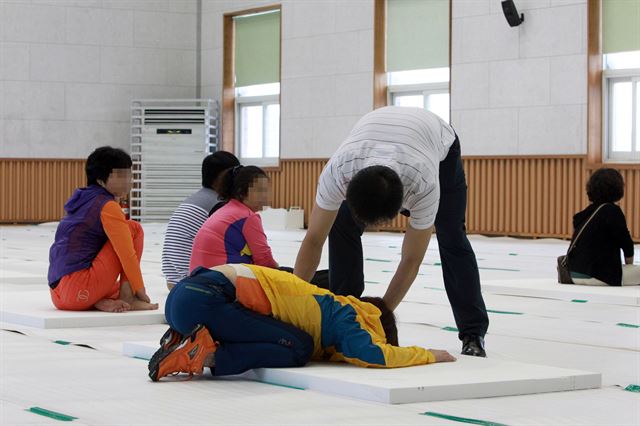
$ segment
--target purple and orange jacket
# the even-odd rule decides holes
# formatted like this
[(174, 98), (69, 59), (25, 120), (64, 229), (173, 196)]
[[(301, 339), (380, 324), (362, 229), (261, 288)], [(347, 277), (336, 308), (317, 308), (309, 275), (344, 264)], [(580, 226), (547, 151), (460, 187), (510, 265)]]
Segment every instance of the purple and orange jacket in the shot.
[(190, 272), (199, 266), (209, 268), (225, 264), (233, 264), (246, 263), (275, 268), (279, 265), (273, 258), (262, 224), (260, 216), (240, 201), (233, 199), (208, 218), (196, 235), (193, 245), (190, 263)]
[(134, 292), (144, 288), (143, 280), (138, 258), (133, 245), (133, 241), (128, 223), (120, 206), (116, 203), (112, 194), (98, 184), (76, 190), (64, 206), (65, 214), (57, 228), (54, 242), (50, 249), (49, 258), (48, 283), (53, 288), (60, 280), (64, 276), (90, 267), (94, 259), (106, 243), (110, 241), (117, 255)]

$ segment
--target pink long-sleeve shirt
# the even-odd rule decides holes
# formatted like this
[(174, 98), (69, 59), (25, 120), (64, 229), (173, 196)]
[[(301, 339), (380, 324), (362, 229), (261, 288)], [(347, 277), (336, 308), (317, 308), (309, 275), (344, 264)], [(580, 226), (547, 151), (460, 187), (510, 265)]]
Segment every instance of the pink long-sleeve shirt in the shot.
[(275, 268), (279, 265), (274, 259), (263, 228), (260, 216), (240, 201), (232, 199), (224, 206), (211, 215), (197, 233), (194, 240), (190, 263), (190, 271), (199, 266), (209, 268), (215, 266), (231, 263), (235, 264), (240, 263), (254, 264), (267, 267)]

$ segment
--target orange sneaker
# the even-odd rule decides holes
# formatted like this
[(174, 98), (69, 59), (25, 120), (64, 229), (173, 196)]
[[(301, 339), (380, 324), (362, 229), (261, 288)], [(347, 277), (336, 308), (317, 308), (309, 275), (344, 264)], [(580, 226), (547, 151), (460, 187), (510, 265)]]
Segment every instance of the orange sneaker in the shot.
[(157, 381), (161, 378), (176, 373), (188, 373), (190, 377), (196, 374), (202, 374), (203, 372), (205, 358), (210, 354), (216, 351), (217, 346), (204, 326), (198, 325), (190, 335), (186, 336), (176, 345), (172, 347), (166, 348), (161, 347), (152, 357), (149, 363), (149, 376), (153, 381)]
[(181, 334), (171, 328), (169, 328), (164, 334), (160, 340), (160, 347), (165, 350), (172, 349), (178, 344), (180, 343), (183, 338)]

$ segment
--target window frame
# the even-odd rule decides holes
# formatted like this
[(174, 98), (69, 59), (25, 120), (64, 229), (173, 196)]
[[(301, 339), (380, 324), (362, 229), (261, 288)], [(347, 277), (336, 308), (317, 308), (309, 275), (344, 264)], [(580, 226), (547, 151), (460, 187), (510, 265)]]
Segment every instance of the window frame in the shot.
[[(235, 121), (235, 134), (234, 148), (241, 162), (244, 161), (260, 167), (278, 167), (280, 156), (280, 146), (278, 146), (278, 157), (248, 157), (242, 156), (241, 143), (242, 116), (239, 110), (244, 106), (261, 106), (263, 119), (262, 124), (262, 145), (263, 153), (266, 153), (266, 138), (264, 138), (266, 126), (267, 106), (272, 105), (280, 105), (280, 94), (274, 94), (272, 95), (250, 96), (240, 96), (236, 95), (235, 100), (235, 115), (237, 118)], [(278, 120), (280, 124), (280, 113)]]
[(423, 108), (427, 111), (427, 99), (429, 95), (440, 94), (447, 94), (449, 97), (449, 123), (451, 115), (450, 100), (450, 87), (449, 82), (439, 82), (435, 83), (410, 84), (404, 85), (389, 85), (387, 88), (387, 105), (394, 105), (394, 99), (397, 94), (409, 95), (414, 94), (423, 96)]
[[(235, 59), (234, 55), (235, 33), (235, 28), (234, 17), (274, 11), (280, 11), (280, 56), (279, 60), (280, 68), (280, 77), (278, 83), (282, 84), (282, 5), (278, 3), (223, 14), (223, 79), (222, 96), (221, 149), (237, 154), (236, 145), (237, 123), (236, 110), (236, 99), (237, 97), (235, 81)], [(274, 171), (280, 168), (280, 155), (282, 151), (282, 116), (280, 113), (279, 128), (279, 156), (276, 163), (267, 168)], [(280, 106), (281, 89), (278, 96)]]
[[(387, 0), (374, 0), (374, 38), (373, 79), (373, 109), (381, 108), (390, 104), (388, 77), (388, 73), (386, 69), (386, 18)], [(449, 0), (449, 62), (448, 66), (449, 70), (449, 78), (447, 82), (450, 103), (449, 104), (449, 116), (451, 122), (451, 89), (452, 51), (452, 0)], [(428, 84), (441, 84), (439, 83), (425, 83)]]
[[(603, 127), (603, 159), (605, 163), (625, 163), (634, 164), (640, 162), (640, 146), (637, 142), (637, 132), (640, 131), (637, 127), (640, 120), (638, 116), (640, 112), (637, 107), (638, 101), (638, 88), (640, 85), (640, 69), (611, 69), (603, 71), (603, 115), (602, 119)], [(622, 152), (614, 154), (611, 148), (611, 119), (612, 121), (610, 101), (612, 96), (611, 92), (614, 82), (627, 81), (631, 83), (632, 90), (631, 135), (631, 152)]]
[(607, 77), (620, 73), (626, 72), (630, 70), (604, 70), (604, 61), (602, 41), (603, 32), (602, 25), (602, 0), (588, 0), (587, 7), (588, 34), (587, 55), (587, 79), (588, 83), (587, 102), (587, 169), (593, 170), (602, 167), (615, 167), (619, 169), (640, 169), (640, 160), (626, 161), (608, 158), (608, 121), (607, 117), (608, 111), (608, 99), (604, 98), (608, 96)]

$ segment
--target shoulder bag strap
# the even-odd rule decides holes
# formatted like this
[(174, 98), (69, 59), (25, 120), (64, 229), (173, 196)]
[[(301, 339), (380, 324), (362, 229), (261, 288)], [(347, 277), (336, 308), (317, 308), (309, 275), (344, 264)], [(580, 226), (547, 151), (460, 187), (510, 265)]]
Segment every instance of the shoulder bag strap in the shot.
[(605, 204), (600, 205), (589, 218), (581, 228), (576, 237), (571, 244), (567, 252), (567, 256), (569, 254), (574, 247), (579, 238), (584, 230), (590, 222), (596, 215), (600, 209), (605, 205), (608, 203), (603, 203)]

